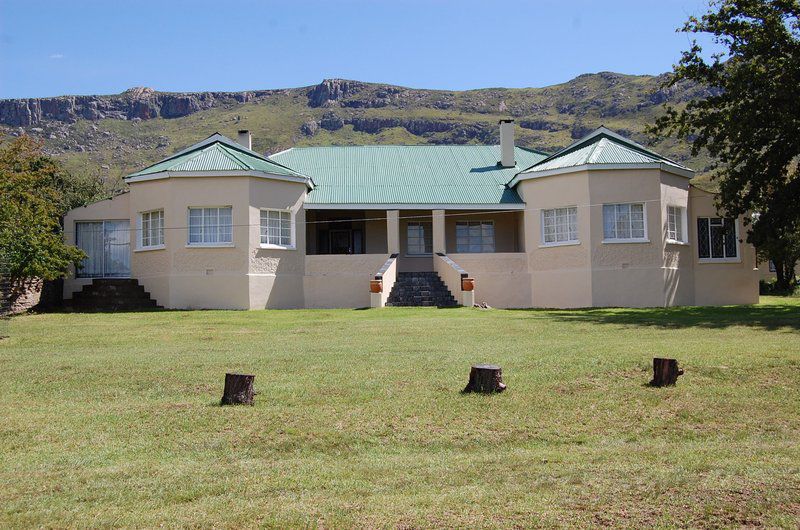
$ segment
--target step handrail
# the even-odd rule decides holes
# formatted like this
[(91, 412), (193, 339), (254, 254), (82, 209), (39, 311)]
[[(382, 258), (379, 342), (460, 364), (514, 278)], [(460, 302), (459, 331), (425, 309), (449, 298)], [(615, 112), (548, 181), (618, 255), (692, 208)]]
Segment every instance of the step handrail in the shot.
[(458, 302), (464, 306), (471, 307), (474, 303), (474, 292), (475, 282), (466, 271), (450, 258), (446, 254), (437, 252), (436, 255), (438, 259), (434, 259), (434, 268)]
[(396, 280), (397, 272), (397, 263), (398, 253), (392, 253), (388, 258), (383, 265), (374, 276), (374, 279), (370, 281), (370, 306), (374, 308), (379, 307), (385, 307), (387, 300)]

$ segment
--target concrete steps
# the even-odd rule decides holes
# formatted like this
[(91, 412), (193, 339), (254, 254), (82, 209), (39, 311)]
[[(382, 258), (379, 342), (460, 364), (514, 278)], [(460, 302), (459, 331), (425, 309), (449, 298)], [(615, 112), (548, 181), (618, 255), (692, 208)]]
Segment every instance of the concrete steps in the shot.
[(94, 279), (91, 284), (84, 285), (82, 291), (74, 293), (69, 308), (78, 311), (136, 311), (156, 309), (160, 308), (136, 279)]
[(420, 306), (453, 307), (458, 306), (457, 302), (436, 272), (402, 272), (398, 274), (386, 304), (388, 306)]

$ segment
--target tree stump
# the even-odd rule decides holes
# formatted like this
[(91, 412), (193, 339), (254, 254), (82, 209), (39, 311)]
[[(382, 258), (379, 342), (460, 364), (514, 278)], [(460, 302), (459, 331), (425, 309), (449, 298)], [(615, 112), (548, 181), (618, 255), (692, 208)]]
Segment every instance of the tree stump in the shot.
[(678, 376), (683, 375), (684, 371), (678, 368), (678, 363), (676, 359), (654, 358), (653, 361), (653, 370), (654, 374), (653, 379), (650, 383), (651, 386), (659, 387), (668, 386), (675, 386)]
[(462, 392), (467, 393), (473, 392), (490, 393), (501, 392), (506, 389), (506, 385), (502, 381), (502, 368), (496, 365), (481, 364), (471, 366), (469, 381), (467, 385)]
[(255, 375), (251, 375), (230, 373), (226, 373), (225, 378), (224, 392), (221, 401), (221, 405), (235, 405), (239, 404), (254, 405), (254, 393), (253, 384)]

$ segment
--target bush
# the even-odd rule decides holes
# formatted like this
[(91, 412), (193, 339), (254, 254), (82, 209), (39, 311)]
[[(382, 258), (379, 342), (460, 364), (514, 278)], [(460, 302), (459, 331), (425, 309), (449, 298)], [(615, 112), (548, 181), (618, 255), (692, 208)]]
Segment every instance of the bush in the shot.
[(778, 288), (776, 278), (771, 279), (767, 280), (762, 279), (759, 283), (759, 290), (761, 295), (791, 296), (800, 293), (800, 288), (786, 289)]

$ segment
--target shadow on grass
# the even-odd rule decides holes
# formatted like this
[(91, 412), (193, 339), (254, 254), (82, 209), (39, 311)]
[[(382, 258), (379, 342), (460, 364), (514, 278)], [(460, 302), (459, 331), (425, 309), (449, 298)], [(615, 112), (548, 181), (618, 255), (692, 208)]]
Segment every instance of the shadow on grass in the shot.
[[(633, 309), (616, 308), (565, 310), (548, 310), (548, 314), (551, 318), (565, 322), (580, 323), (611, 324), (634, 327), (639, 326), (648, 326), (669, 329), (690, 328), (694, 327), (720, 329), (736, 326), (745, 326), (767, 330), (777, 330), (781, 329), (800, 330), (800, 305), (760, 305), (756, 306), (693, 307)], [(515, 310), (519, 311), (537, 311), (535, 310)]]

